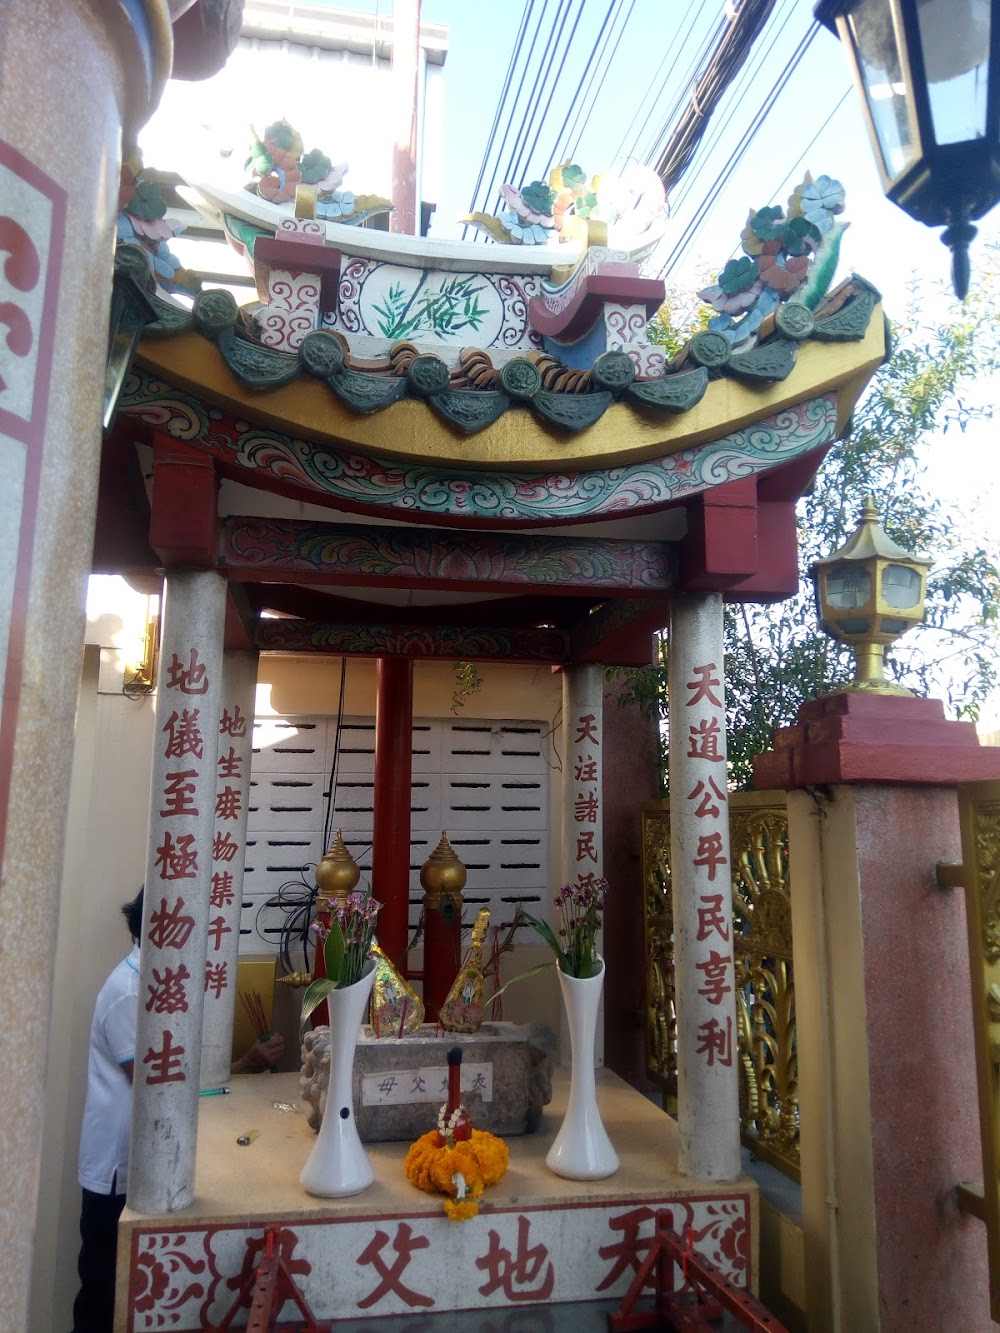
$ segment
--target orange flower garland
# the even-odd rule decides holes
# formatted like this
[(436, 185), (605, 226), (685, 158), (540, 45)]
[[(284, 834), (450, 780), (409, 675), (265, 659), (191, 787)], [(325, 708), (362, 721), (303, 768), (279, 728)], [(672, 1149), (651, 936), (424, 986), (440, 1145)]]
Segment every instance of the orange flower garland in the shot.
[(506, 1173), (510, 1151), (502, 1139), (487, 1132), (472, 1129), (470, 1139), (457, 1141), (451, 1147), (437, 1130), (432, 1130), (415, 1141), (408, 1151), (404, 1165), (406, 1177), (413, 1184), (426, 1192), (446, 1194), (445, 1211), (451, 1220), (464, 1221), (478, 1213), (478, 1200), (485, 1188), (498, 1182)]

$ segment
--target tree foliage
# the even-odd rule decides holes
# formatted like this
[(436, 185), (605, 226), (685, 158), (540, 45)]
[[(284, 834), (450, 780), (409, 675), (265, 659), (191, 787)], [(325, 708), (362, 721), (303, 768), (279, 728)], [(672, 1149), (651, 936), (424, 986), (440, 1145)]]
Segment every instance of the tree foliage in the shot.
[[(949, 502), (936, 493), (928, 470), (933, 457), (947, 450), (953, 466), (967, 472), (970, 498), (976, 495), (976, 470), (971, 447), (964, 449), (962, 436), (973, 422), (990, 418), (991, 406), (981, 387), (1000, 367), (995, 310), (1000, 281), (994, 269), (971, 299), (942, 320), (927, 321), (915, 305), (904, 322), (893, 327), (894, 351), (858, 405), (849, 437), (834, 445), (797, 512), (802, 576), (798, 596), (770, 606), (730, 604), (726, 608), (726, 681), (731, 783), (740, 788), (752, 787), (752, 757), (770, 746), (775, 727), (792, 723), (801, 704), (849, 681), (854, 673), (851, 651), (819, 631), (807, 568), (816, 559), (836, 551), (856, 527), (865, 498), (872, 497), (890, 536), (907, 550), (932, 557), (925, 623), (904, 636), (886, 655), (887, 674), (919, 694), (944, 698), (953, 714), (973, 718), (1000, 678), (1000, 552), (970, 524), (967, 507)], [(627, 674), (624, 698), (665, 719), (666, 669), (662, 665)], [(665, 344), (675, 346), (680, 337), (665, 319)]]

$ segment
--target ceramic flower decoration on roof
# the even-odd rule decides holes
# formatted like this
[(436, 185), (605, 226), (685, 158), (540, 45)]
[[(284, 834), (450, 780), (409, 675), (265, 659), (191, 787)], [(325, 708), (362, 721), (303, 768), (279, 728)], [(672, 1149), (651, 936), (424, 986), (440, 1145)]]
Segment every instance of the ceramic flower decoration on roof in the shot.
[(845, 205), (845, 190), (840, 182), (826, 175), (821, 175), (814, 182), (809, 172), (789, 200), (789, 217), (801, 216), (823, 233), (829, 231), (834, 225), (835, 216), (843, 212)]
[(793, 299), (813, 310), (830, 286), (836, 266), (842, 234), (847, 224), (836, 220), (836, 215), (843, 211), (845, 195), (842, 184), (826, 175), (814, 180), (808, 173), (788, 199), (788, 213), (775, 204), (750, 212), (740, 238), (745, 256), (729, 260), (714, 283), (698, 293), (717, 313), (708, 325), (742, 349), (753, 346), (762, 322), (781, 302)]
[(340, 189), (348, 169), (347, 162), (333, 163), (329, 156), (316, 147), (304, 154), (302, 137), (285, 119), (268, 126), (262, 140), (255, 135), (245, 166), (251, 170), (253, 178), (245, 188), (276, 204), (288, 203), (294, 199), (300, 185), (311, 186), (316, 192), (316, 216), (356, 225), (375, 215), (392, 211), (392, 201), (375, 195), (358, 195)]
[(168, 242), (186, 229), (182, 223), (166, 218), (167, 206), (159, 185), (142, 175), (142, 155), (136, 149), (124, 159), (121, 171), (119, 198), (119, 212), (116, 229), (117, 241), (134, 244), (143, 250), (157, 283), (167, 291), (193, 293), (200, 291), (200, 279), (183, 267), (179, 259), (170, 251)]

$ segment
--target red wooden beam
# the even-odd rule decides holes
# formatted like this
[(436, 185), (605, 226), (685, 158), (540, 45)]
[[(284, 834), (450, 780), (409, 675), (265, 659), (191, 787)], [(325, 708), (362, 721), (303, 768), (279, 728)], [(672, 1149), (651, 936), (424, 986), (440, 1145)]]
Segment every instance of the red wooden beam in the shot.
[(380, 945), (397, 969), (406, 976), (407, 960), (412, 778), (413, 665), (411, 660), (395, 657), (380, 657), (377, 664), (372, 861), (372, 886), (374, 894), (383, 904), (378, 916), (377, 933)]
[(600, 539), (586, 536), (545, 537), (522, 534), (477, 533), (469, 536), (410, 528), (234, 516), (220, 522), (218, 562), (230, 578), (256, 581), (279, 578), (283, 582), (497, 593), (534, 589), (566, 596), (594, 597), (604, 593), (644, 597), (673, 588), (677, 582), (673, 548), (666, 542)]
[(683, 592), (721, 591), (755, 574), (758, 563), (757, 539), (758, 533), (757, 492), (755, 479), (749, 478), (712, 489), (697, 496), (687, 504), (688, 531), (681, 544), (680, 563), (680, 585)]
[(153, 491), (150, 530), (150, 544), (165, 565), (214, 568), (216, 564), (217, 480), (213, 460), (202, 451), (193, 449), (158, 432), (154, 438)]

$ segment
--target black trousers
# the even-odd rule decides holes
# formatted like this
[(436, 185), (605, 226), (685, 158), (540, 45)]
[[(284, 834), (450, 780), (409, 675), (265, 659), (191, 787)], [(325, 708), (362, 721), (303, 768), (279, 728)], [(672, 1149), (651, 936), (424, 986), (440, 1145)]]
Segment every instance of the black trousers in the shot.
[(113, 1333), (118, 1220), (125, 1204), (125, 1196), (113, 1193), (104, 1196), (83, 1188), (80, 1223), (81, 1247), (78, 1265), (81, 1287), (74, 1304), (74, 1333)]

